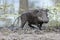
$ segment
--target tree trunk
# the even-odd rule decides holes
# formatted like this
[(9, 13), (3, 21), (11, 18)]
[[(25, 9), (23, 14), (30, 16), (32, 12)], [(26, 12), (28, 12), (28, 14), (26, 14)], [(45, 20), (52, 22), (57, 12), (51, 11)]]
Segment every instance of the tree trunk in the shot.
[(19, 14), (23, 12), (28, 10), (28, 0), (19, 0)]

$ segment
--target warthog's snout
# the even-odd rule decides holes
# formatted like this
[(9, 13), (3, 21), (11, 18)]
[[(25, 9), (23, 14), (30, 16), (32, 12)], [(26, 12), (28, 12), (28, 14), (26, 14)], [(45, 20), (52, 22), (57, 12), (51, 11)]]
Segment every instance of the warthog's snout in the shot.
[(45, 23), (48, 23), (49, 21), (49, 19), (43, 19), (44, 24)]
[(42, 17), (38, 17), (38, 20), (43, 22), (44, 23), (48, 23), (49, 21), (49, 19), (48, 18), (44, 18), (44, 20)]

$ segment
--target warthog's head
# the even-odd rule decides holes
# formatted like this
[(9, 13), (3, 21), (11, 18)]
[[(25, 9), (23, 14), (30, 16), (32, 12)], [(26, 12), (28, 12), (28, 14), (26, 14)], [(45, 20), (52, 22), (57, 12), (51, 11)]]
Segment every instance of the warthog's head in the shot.
[(39, 13), (37, 13), (38, 17), (38, 19), (42, 20), (43, 23), (48, 23), (49, 22), (48, 13), (49, 10), (47, 9), (39, 9)]

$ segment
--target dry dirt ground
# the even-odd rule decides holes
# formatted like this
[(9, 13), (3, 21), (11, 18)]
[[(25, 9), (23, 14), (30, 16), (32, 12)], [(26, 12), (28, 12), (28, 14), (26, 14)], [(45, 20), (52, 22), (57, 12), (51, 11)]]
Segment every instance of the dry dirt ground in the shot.
[(52, 31), (48, 32), (49, 31), (41, 30), (42, 31), (35, 29), (28, 29), (20, 30), (22, 29), (15, 31), (17, 32), (14, 32), (6, 28), (4, 28), (0, 30), (0, 40), (60, 40), (60, 32), (56, 32)]

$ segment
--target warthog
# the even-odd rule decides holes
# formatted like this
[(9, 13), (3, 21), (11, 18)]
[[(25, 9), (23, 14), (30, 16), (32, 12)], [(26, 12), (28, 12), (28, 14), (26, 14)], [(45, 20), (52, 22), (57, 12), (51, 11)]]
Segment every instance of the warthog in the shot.
[(48, 13), (49, 10), (47, 9), (34, 9), (36, 10), (32, 10), (24, 13), (20, 16), (16, 18), (18, 19), (21, 18), (21, 28), (23, 28), (27, 21), (28, 23), (28, 25), (33, 28), (34, 28), (36, 27), (32, 26), (33, 23), (33, 25), (37, 25), (38, 28), (39, 26), (40, 31), (43, 23), (48, 23), (49, 22)]

